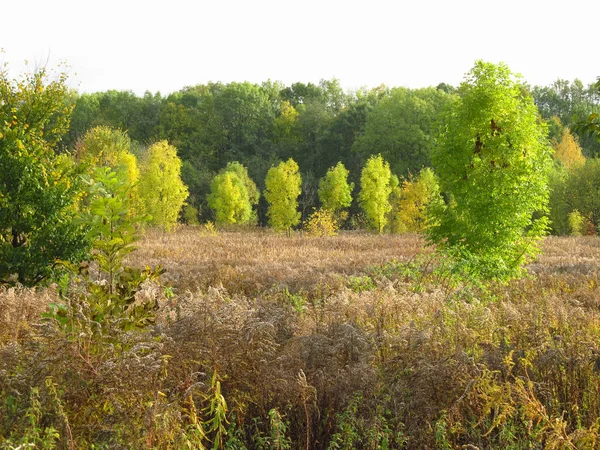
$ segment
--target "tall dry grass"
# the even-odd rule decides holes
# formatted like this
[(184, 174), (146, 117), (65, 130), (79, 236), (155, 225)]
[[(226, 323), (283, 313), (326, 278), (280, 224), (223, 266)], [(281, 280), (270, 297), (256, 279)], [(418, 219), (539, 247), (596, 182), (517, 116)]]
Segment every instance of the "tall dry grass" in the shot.
[(413, 257), (423, 249), (423, 238), (417, 235), (379, 235), (357, 232), (347, 232), (331, 237), (314, 237), (301, 233), (294, 234), (291, 238), (267, 230), (237, 232), (232, 231), (211, 235), (203, 234), (198, 227), (182, 227), (172, 234), (152, 230), (147, 233), (130, 260), (130, 264), (141, 267), (148, 265), (161, 265), (167, 269), (166, 279), (182, 290), (199, 288), (205, 290), (209, 287), (221, 284), (231, 292), (256, 293), (275, 286), (286, 287), (291, 291), (312, 290), (319, 284), (339, 284), (342, 277), (363, 272), (370, 266), (394, 260), (404, 261)]
[[(141, 333), (128, 332), (106, 336), (94, 344), (84, 332), (69, 336), (51, 323), (39, 324), (39, 310), (54, 297), (53, 291), (0, 291), (0, 304), (10, 306), (0, 318), (5, 328), (28, 330), (6, 335), (0, 346), (0, 391), (11, 400), (0, 405), (0, 441), (28, 428), (7, 411), (24, 412), (30, 404), (27, 387), (39, 387), (43, 413), (38, 427), (54, 427), (62, 434), (56, 448), (184, 448), (197, 424), (214, 419), (215, 378), (227, 403), (228, 448), (357, 449), (396, 448), (421, 449), (525, 449), (600, 448), (600, 321), (599, 238), (551, 238), (545, 242), (545, 253), (531, 267), (533, 277), (503, 285), (476, 286), (460, 284), (450, 289), (434, 277), (403, 270), (403, 264), (388, 264), (383, 271), (371, 267), (395, 260), (410, 262), (424, 243), (420, 238), (347, 233), (331, 238), (285, 237), (269, 233), (223, 233), (217, 236), (202, 236), (194, 229), (183, 229), (172, 235), (150, 232), (129, 261), (136, 265), (164, 264), (178, 295), (160, 302), (156, 323)], [(49, 376), (56, 385), (54, 391), (44, 386)], [(208, 438), (216, 439), (216, 431), (208, 431)]]

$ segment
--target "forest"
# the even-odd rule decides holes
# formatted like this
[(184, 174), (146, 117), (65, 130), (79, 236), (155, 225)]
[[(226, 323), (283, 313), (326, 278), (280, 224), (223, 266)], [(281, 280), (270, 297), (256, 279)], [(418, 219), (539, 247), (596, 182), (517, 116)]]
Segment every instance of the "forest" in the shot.
[(42, 69), (13, 78), (0, 68), (0, 449), (309, 449), (600, 449), (600, 244), (598, 236), (600, 213), (600, 83), (559, 80), (547, 87), (530, 86), (505, 65), (477, 61), (460, 86), (441, 85), (419, 89), (381, 87), (345, 93), (338, 80), (283, 85), (276, 82), (196, 85), (168, 95), (111, 91), (81, 94), (68, 88), (67, 76)]

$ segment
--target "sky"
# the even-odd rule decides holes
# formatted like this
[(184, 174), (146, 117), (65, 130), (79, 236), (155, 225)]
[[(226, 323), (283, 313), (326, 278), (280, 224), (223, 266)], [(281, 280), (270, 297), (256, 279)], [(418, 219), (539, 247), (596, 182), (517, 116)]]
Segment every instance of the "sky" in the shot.
[(361, 2), (349, 0), (194, 0), (145, 1), (129, 0), (25, 0), (21, 2), (0, 0), (1, 23), (0, 28), (0, 62), (7, 63), (10, 75), (15, 76), (30, 67), (67, 65), (70, 86), (81, 92), (130, 90), (141, 96), (146, 91), (168, 94), (188, 86), (213, 82), (248, 81), (258, 83), (269, 80), (290, 84), (336, 78), (348, 90), (382, 85), (417, 88), (437, 85), (442, 82), (457, 86), (478, 59), (496, 63), (503, 62), (532, 85), (548, 85), (557, 79), (580, 80), (587, 84), (594, 82), (600, 74), (598, 51), (600, 0), (573, 0), (569, 2), (529, 0), (407, 0)]

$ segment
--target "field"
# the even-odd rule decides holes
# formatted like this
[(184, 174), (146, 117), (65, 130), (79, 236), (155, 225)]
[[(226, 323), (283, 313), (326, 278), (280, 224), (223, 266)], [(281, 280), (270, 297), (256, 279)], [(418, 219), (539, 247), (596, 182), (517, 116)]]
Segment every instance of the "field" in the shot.
[(529, 266), (531, 277), (504, 285), (483, 285), (452, 277), (441, 261), (433, 260), (421, 237), (348, 232), (328, 239), (296, 234), (290, 238), (265, 231), (204, 233), (198, 228), (181, 228), (173, 235), (150, 230), (127, 262), (134, 267), (162, 265), (166, 270), (159, 283), (149, 283), (136, 296), (156, 303), (155, 321), (141, 330), (121, 330), (116, 324), (100, 331), (83, 319), (62, 326), (51, 320), (39, 320), (49, 303), (59, 301), (57, 287), (43, 290), (3, 289), (0, 294), (0, 448), (27, 442), (49, 442), (47, 448), (146, 448), (351, 449), (403, 448), (412, 449), (551, 449), (600, 448), (600, 238), (547, 238), (542, 256)]

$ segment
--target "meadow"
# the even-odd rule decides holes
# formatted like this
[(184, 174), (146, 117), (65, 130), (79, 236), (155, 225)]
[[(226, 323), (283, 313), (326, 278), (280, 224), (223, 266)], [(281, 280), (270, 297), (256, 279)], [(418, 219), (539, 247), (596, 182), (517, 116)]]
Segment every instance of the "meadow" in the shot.
[(66, 325), (42, 317), (49, 304), (60, 302), (61, 285), (42, 289), (2, 288), (0, 295), (0, 449), (31, 443), (39, 448), (392, 449), (559, 449), (600, 448), (600, 243), (599, 237), (548, 237), (540, 257), (529, 265), (530, 277), (505, 284), (483, 284), (457, 278), (425, 249), (422, 236), (343, 232), (338, 236), (318, 238), (298, 233), (289, 238), (269, 231), (227, 231), (211, 234), (196, 227), (182, 227), (172, 234), (149, 230), (127, 263), (135, 267), (162, 265), (166, 270), (159, 282), (149, 282), (136, 295), (138, 300), (155, 302), (154, 320), (142, 329), (128, 331), (112, 325), (100, 332), (85, 317), (85, 298), (77, 296), (80, 315)]

